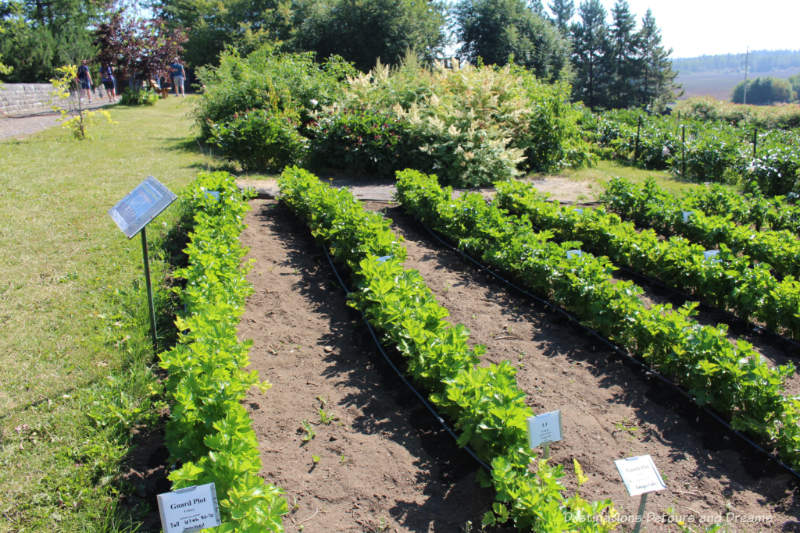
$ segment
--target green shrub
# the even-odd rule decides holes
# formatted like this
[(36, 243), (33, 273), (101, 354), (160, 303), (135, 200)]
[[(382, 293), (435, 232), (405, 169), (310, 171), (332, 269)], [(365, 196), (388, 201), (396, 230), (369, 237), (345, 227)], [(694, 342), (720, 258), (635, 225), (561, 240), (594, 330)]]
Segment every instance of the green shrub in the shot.
[(205, 67), (198, 69), (198, 77), (204, 88), (203, 96), (196, 111), (196, 115), (203, 139), (209, 139), (214, 124), (227, 121), (237, 113), (241, 114), (254, 109), (266, 109), (277, 113), (290, 112), (303, 122), (307, 121), (310, 113), (321, 105), (332, 103), (340, 96), (343, 88), (342, 79), (355, 73), (354, 68), (337, 56), (329, 59), (323, 64), (315, 64), (312, 53), (296, 54), (278, 53), (266, 45), (243, 58), (235, 51), (227, 51), (220, 56), (220, 66), (215, 68)]
[(134, 89), (126, 88), (121, 95), (120, 103), (124, 105), (153, 105), (159, 100), (159, 95), (154, 91), (150, 89)]
[(417, 167), (429, 171), (435, 171), (448, 183), (464, 186), (477, 186), (512, 177), (525, 170), (548, 170), (563, 166), (584, 164), (590, 160), (588, 145), (582, 139), (576, 122), (580, 114), (568, 101), (569, 92), (567, 85), (549, 85), (537, 81), (533, 75), (518, 67), (468, 67), (455, 71), (439, 68), (430, 70), (407, 64), (394, 71), (379, 65), (370, 73), (350, 79), (341, 109), (369, 109), (392, 113), (397, 119), (409, 125), (412, 148), (423, 154)]
[(300, 163), (306, 157), (308, 150), (308, 140), (297, 131), (299, 120), (288, 112), (274, 113), (266, 109), (256, 109), (241, 114), (235, 113), (231, 120), (212, 124), (210, 128), (210, 141), (219, 148), (223, 157), (240, 163), (245, 170), (280, 171), (284, 166)]
[(350, 110), (331, 107), (317, 115), (316, 120), (309, 124), (308, 129), (312, 138), (313, 161), (317, 166), (341, 169), (366, 174), (372, 174), (384, 177), (392, 177), (395, 171), (409, 166), (416, 167), (421, 161), (421, 153), (414, 142), (412, 130), (408, 124), (399, 120), (391, 113), (369, 110)]

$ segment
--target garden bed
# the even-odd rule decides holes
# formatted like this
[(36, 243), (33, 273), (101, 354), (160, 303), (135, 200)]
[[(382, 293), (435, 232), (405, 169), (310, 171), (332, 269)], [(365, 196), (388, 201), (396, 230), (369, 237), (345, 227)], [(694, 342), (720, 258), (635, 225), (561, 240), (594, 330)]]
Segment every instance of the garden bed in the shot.
[[(240, 336), (256, 341), (250, 355), (255, 369), (275, 385), (266, 397), (252, 392), (247, 403), (260, 443), (266, 478), (285, 489), (292, 514), (284, 521), (288, 531), (457, 531), (471, 519), (476, 525), (493, 498), (473, 481), (477, 465), (460, 452), (377, 357), (372, 341), (355, 313), (348, 310), (325, 258), (306, 230), (285, 208), (269, 201), (255, 201), (243, 239), (256, 263), (249, 277), (255, 287), (240, 328)], [(519, 368), (518, 380), (535, 412), (562, 409), (566, 439), (553, 447), (553, 460), (568, 465), (576, 457), (590, 479), (580, 492), (589, 499), (612, 498), (623, 517), (635, 514), (638, 499), (627, 498), (612, 460), (639, 454), (652, 454), (670, 489), (650, 498), (651, 530), (666, 530), (664, 516), (724, 519), (728, 512), (733, 531), (777, 530), (798, 525), (792, 480), (704, 422), (691, 408), (679, 407), (671, 395), (622, 364), (578, 330), (467, 267), (458, 256), (436, 245), (396, 208), (388, 214), (397, 221), (392, 229), (406, 238), (407, 266), (419, 270), (452, 318), (470, 328), (472, 341), (488, 345), (485, 362), (509, 361)], [(316, 435), (305, 443), (304, 420)], [(764, 521), (733, 524), (735, 518)], [(325, 425), (320, 409), (333, 421)]]

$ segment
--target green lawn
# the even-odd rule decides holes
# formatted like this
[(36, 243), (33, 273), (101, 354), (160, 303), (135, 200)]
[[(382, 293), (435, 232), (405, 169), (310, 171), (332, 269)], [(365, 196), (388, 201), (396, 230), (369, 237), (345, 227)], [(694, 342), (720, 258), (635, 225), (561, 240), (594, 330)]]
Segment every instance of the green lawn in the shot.
[[(603, 184), (614, 177), (622, 177), (638, 183), (652, 177), (662, 187), (672, 192), (679, 193), (700, 186), (700, 184), (682, 181), (672, 176), (669, 171), (661, 170), (648, 170), (629, 165), (625, 165), (615, 161), (605, 160), (600, 160), (595, 166), (576, 169), (566, 169), (559, 172), (554, 176), (567, 178), (577, 181), (588, 181)], [(593, 188), (598, 194), (602, 191), (602, 187), (594, 186)], [(541, 177), (554, 175), (551, 174), (536, 175)]]
[[(0, 531), (56, 531), (107, 530), (125, 526), (114, 522), (121, 514), (115, 508), (116, 487), (107, 476), (127, 450), (113, 442), (97, 442), (98, 435), (113, 436), (114, 417), (136, 420), (141, 395), (154, 386), (145, 367), (154, 360), (147, 342), (140, 238), (126, 239), (106, 212), (147, 175), (153, 175), (176, 193), (212, 161), (191, 143), (191, 99), (170, 98), (150, 107), (111, 107), (114, 124), (99, 121), (90, 131), (94, 140), (74, 141), (67, 130), (56, 127), (20, 141), (0, 141), (0, 188), (4, 192), (0, 212), (0, 328), (0, 494)], [(150, 226), (148, 236), (157, 240), (174, 221), (177, 209), (172, 206)], [(106, 401), (118, 404), (121, 413), (86, 417)], [(164, 265), (155, 249), (155, 283), (164, 275)]]

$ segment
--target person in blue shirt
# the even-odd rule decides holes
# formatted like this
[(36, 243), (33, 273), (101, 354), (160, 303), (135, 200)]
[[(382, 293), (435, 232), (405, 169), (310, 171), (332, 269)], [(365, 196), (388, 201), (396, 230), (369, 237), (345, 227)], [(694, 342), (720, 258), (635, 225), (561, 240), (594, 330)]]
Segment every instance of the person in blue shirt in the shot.
[(185, 70), (182, 64), (180, 63), (179, 58), (176, 57), (173, 63), (170, 64), (170, 76), (171, 76), (176, 96), (180, 95), (181, 97), (185, 96), (184, 92)]
[(116, 96), (115, 87), (116, 81), (113, 72), (112, 67), (108, 64), (103, 64), (100, 72), (101, 76), (101, 80), (104, 86), (109, 101), (112, 102), (116, 100)]
[(81, 94), (85, 91), (85, 95), (88, 99), (89, 102), (91, 102), (91, 98), (92, 80), (87, 60), (82, 60), (82, 64), (78, 67), (77, 72), (77, 77), (79, 84)]

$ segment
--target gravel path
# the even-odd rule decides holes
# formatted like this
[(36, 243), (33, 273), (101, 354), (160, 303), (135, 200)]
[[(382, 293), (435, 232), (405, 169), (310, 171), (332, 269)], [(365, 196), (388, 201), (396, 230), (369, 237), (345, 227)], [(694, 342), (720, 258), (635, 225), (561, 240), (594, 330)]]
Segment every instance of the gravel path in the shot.
[[(21, 139), (38, 132), (59, 124), (60, 114), (53, 112), (14, 117), (0, 117), (0, 141), (8, 139)], [(87, 107), (92, 109), (114, 105), (105, 99), (96, 98)]]
[[(528, 180), (541, 192), (549, 193), (553, 199), (561, 202), (578, 204), (592, 202), (596, 199), (596, 195), (592, 188), (591, 182), (578, 181), (558, 176), (550, 176), (542, 178)], [(359, 180), (344, 178), (334, 178), (329, 181), (335, 187), (348, 187), (355, 197), (361, 200), (392, 201), (395, 190), (394, 182), (385, 180)], [(272, 178), (259, 180), (244, 178), (236, 179), (238, 187), (254, 189), (258, 196), (262, 198), (276, 198), (279, 191), (277, 180)], [(492, 197), (494, 193), (494, 188), (488, 187), (476, 190), (487, 197)], [(458, 189), (457, 193), (465, 191)]]

